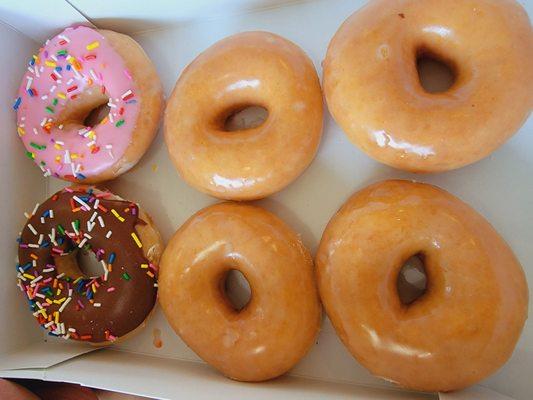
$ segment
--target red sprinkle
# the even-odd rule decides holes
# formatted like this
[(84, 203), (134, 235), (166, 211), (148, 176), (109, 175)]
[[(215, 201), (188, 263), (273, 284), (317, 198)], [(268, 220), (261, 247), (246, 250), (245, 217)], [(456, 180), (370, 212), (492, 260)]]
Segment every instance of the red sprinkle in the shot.
[(84, 56), (84, 59), (87, 60), (92, 60), (96, 59), (96, 55), (94, 54), (88, 54)]
[(75, 85), (71, 86), (71, 87), (67, 89), (67, 92), (71, 92), (78, 89), (78, 86), (76, 85)]

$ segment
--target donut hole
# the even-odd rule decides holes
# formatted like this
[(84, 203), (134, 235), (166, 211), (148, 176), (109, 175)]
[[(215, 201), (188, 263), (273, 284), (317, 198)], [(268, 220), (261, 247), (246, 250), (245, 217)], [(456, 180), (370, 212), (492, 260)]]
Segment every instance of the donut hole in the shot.
[(83, 120), (83, 125), (87, 127), (93, 127), (99, 124), (105, 117), (109, 115), (111, 109), (108, 105), (107, 101), (103, 103), (96, 106), (88, 112), (86, 116)]
[(95, 278), (101, 276), (103, 272), (102, 264), (97, 259), (94, 251), (75, 248), (69, 252), (63, 255), (55, 257), (55, 264), (58, 273), (65, 273), (65, 275), (72, 277), (77, 277), (81, 276), (87, 278)]
[(427, 93), (440, 93), (448, 91), (455, 83), (457, 77), (456, 68), (452, 61), (440, 56), (433, 52), (425, 48), (421, 48), (417, 51), (416, 60), (416, 66), (420, 84)]
[(269, 113), (267, 109), (258, 105), (247, 105), (229, 111), (221, 118), (223, 121), (223, 130), (227, 132), (239, 131), (256, 128), (262, 125), (267, 120)]
[(67, 100), (62, 111), (58, 116), (56, 120), (58, 125), (68, 126), (73, 125), (80, 127), (94, 127), (101, 123), (109, 114), (111, 109), (108, 105), (110, 98), (97, 87), (94, 87), (81, 93), (74, 99)]
[(231, 308), (238, 312), (244, 309), (249, 303), (251, 299), (251, 288), (249, 283), (243, 273), (235, 269), (231, 269), (224, 274), (221, 283), (221, 287), (222, 293)]
[(407, 259), (403, 264), (398, 274), (397, 281), (397, 290), (399, 298), (402, 304), (406, 305), (410, 305), (425, 294), (427, 289), (427, 276), (425, 266), (425, 258), (422, 253), (418, 253)]

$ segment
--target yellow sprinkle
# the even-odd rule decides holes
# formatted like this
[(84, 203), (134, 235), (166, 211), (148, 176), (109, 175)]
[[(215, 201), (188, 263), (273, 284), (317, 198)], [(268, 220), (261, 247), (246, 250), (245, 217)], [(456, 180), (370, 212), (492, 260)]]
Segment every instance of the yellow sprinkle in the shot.
[(57, 98), (58, 97), (62, 99), (66, 99), (66, 94), (62, 92), (58, 92), (57, 94)]
[(76, 278), (73, 282), (73, 284), (75, 284), (81, 280), (81, 277)]
[[(55, 142), (54, 146), (57, 150), (61, 150), (62, 149), (61, 145), (60, 145), (56, 143)], [(57, 160), (57, 157), (56, 158)]]
[(78, 154), (74, 153), (71, 153), (70, 155), (71, 159), (76, 159), (78, 158)]
[(100, 45), (98, 41), (95, 41), (91, 43), (86, 46), (87, 51), (88, 50), (92, 50), (99, 47), (99, 45)]
[(40, 61), (38, 56), (34, 55), (32, 56), (35, 61), (35, 64), (39, 64)]
[(90, 139), (94, 139), (95, 137), (95, 132), (91, 130), (87, 135), (88, 138)]
[(137, 236), (133, 231), (131, 234), (131, 235), (135, 242), (139, 248), (142, 248), (142, 244), (138, 237)]
[(141, 263), (141, 268), (145, 269), (148, 268), (148, 264), (144, 263), (142, 265)]
[(154, 163), (153, 165), (152, 163), (152, 170), (153, 172), (157, 172), (158, 166), (158, 165)]
[(52, 61), (46, 60), (45, 63), (46, 66), (54, 68), (58, 65), (56, 63)]
[(61, 156), (56, 156), (55, 158), (55, 162), (58, 163), (62, 162), (61, 161)]
[(59, 296), (61, 292), (61, 289), (58, 288), (56, 294), (56, 296)]
[(105, 118), (100, 121), (100, 125), (106, 124), (108, 121), (108, 117), (106, 116)]
[(35, 279), (35, 276), (32, 275), (27, 273), (24, 273), (23, 276), (27, 278), (32, 280)]
[(59, 322), (59, 314), (56, 310), (54, 313), (55, 319), (55, 323), (58, 324)]
[(91, 285), (93, 293), (96, 293), (97, 289), (96, 291), (96, 287), (94, 283)]
[(19, 136), (21, 136), (25, 135), (25, 131), (24, 128), (23, 128), (19, 126), (17, 129)]
[(48, 304), (52, 304), (52, 301), (50, 299), (46, 298), (45, 300)]
[(152, 278), (154, 278), (154, 274), (150, 271), (147, 271), (146, 274)]
[(112, 214), (118, 219), (119, 219), (120, 222), (124, 222), (125, 219), (119, 215), (117, 211), (115, 209), (111, 209)]

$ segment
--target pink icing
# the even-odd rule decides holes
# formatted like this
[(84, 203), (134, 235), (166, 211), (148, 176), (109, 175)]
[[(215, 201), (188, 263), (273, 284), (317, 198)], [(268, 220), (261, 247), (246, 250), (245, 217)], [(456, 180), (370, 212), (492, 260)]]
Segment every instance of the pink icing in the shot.
[[(136, 94), (136, 86), (121, 57), (97, 30), (80, 26), (65, 29), (62, 33), (48, 41), (31, 60), (28, 69), (23, 78), (14, 107), (17, 111), (18, 133), (26, 148), (28, 157), (33, 158), (43, 171), (45, 176), (53, 175), (67, 180), (82, 179), (99, 174), (110, 167), (121, 158), (130, 143), (139, 112), (139, 104)], [(110, 113), (101, 123), (93, 127), (79, 127), (66, 129), (55, 120), (68, 102), (76, 101), (76, 96), (94, 85), (98, 90), (102, 90), (109, 98)]]

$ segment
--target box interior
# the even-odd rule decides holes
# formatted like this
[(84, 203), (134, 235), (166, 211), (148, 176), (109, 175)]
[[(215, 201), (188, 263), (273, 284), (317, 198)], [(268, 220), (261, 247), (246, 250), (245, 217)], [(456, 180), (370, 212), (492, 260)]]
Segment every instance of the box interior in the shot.
[[(346, 17), (363, 5), (365, 1), (343, 0), (288, 1), (280, 0), (239, 0), (179, 2), (152, 0), (147, 10), (141, 2), (61, 0), (48, 1), (44, 10), (32, 3), (9, 0), (0, 5), (0, 51), (10, 56), (0, 59), (0, 116), (7, 140), (1, 148), (1, 176), (5, 186), (0, 192), (3, 203), (0, 214), (4, 229), (0, 239), (1, 253), (6, 255), (6, 279), (0, 280), (0, 317), (9, 322), (0, 332), (0, 375), (78, 382), (86, 385), (163, 398), (187, 397), (206, 398), (216, 392), (223, 398), (238, 396), (255, 398), (295, 396), (368, 399), (437, 398), (435, 394), (406, 393), (370, 374), (348, 354), (326, 317), (318, 342), (288, 376), (263, 384), (241, 384), (225, 379), (203, 364), (172, 330), (159, 308), (140, 334), (109, 349), (99, 350), (80, 344), (51, 339), (38, 329), (15, 283), (15, 237), (25, 222), (24, 211), (31, 212), (36, 202), (42, 201), (66, 184), (53, 178), (43, 178), (39, 169), (27, 158), (16, 133), (13, 100), (27, 61), (45, 39), (71, 24), (83, 23), (127, 33), (141, 44), (156, 66), (168, 97), (182, 69), (202, 51), (221, 38), (240, 31), (268, 30), (292, 40), (308, 53), (321, 76), (321, 63), (330, 39)], [(300, 178), (280, 193), (255, 203), (275, 213), (295, 229), (313, 254), (328, 221), (350, 194), (370, 183), (387, 178), (414, 179), (438, 185), (467, 202), (485, 216), (509, 243), (525, 269), (529, 282), (533, 282), (533, 253), (531, 249), (533, 218), (533, 188), (531, 184), (533, 139), (531, 117), (512, 139), (485, 160), (459, 170), (433, 175), (416, 175), (391, 169), (372, 160), (351, 144), (327, 113), (321, 146), (316, 159)], [(217, 201), (188, 186), (180, 179), (169, 158), (160, 132), (154, 143), (133, 171), (103, 185), (122, 196), (138, 202), (152, 215), (166, 242), (177, 228), (196, 211)], [(471, 390), (479, 399), (499, 399), (497, 392), (517, 399), (529, 399), (533, 389), (529, 375), (533, 367), (533, 327), (528, 322), (512, 358), (499, 372)], [(461, 399), (464, 393), (440, 394), (442, 399)], [(157, 329), (164, 346), (157, 349), (153, 343)], [(533, 16), (533, 1), (522, 1), (526, 10)], [(137, 374), (144, 377), (141, 381), (132, 377)]]

